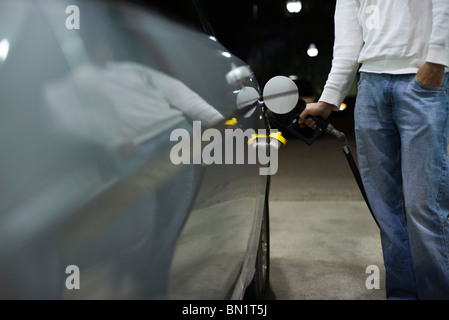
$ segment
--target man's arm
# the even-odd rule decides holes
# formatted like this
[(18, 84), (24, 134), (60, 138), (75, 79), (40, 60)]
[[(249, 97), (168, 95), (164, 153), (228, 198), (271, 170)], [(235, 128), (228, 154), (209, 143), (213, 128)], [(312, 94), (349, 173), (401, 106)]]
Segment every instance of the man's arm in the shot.
[(299, 122), (314, 127), (314, 122), (306, 118), (308, 115), (319, 116), (326, 118), (330, 115), (332, 110), (337, 110), (350, 90), (359, 66), (358, 57), (363, 45), (363, 39), (362, 28), (358, 20), (359, 10), (359, 0), (337, 0), (335, 15), (335, 33), (334, 54), (331, 71), (329, 75), (322, 94), (318, 103), (308, 104), (304, 111), (300, 115)]

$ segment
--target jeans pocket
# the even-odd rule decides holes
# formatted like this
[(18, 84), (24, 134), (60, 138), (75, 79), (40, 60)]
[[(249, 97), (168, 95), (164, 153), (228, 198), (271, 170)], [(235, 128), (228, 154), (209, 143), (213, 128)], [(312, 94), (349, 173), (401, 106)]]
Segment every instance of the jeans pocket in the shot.
[[(435, 87), (424, 84), (417, 80), (416, 75), (413, 80), (413, 83), (418, 87), (424, 90), (437, 91), (443, 91), (447, 90), (442, 86), (438, 87)], [(444, 81), (443, 82), (444, 84)]]

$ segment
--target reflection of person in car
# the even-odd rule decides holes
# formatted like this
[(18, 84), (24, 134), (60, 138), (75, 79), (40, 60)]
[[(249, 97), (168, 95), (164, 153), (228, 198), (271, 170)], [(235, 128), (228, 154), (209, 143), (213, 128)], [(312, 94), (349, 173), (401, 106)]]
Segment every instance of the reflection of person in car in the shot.
[[(100, 201), (92, 215), (111, 215), (110, 211), (120, 211), (108, 221), (103, 233), (90, 240), (82, 239), (84, 246), (98, 245), (100, 253), (117, 241), (122, 249), (110, 258), (118, 276), (113, 286), (120, 288), (123, 274), (130, 274), (139, 296), (156, 299), (165, 297), (168, 273), (175, 246), (193, 198), (194, 182), (194, 165), (175, 166), (170, 162), (168, 150), (174, 142), (170, 142), (170, 132), (175, 128), (184, 128), (191, 132), (192, 126), (187, 119), (201, 120), (208, 127), (224, 119), (220, 113), (180, 81), (160, 72), (136, 63), (106, 61), (102, 59), (100, 63), (89, 63), (82, 65), (69, 77), (59, 82), (47, 86), (45, 94), (56, 120), (72, 134), (103, 149), (113, 158), (122, 180), (110, 190), (110, 196)], [(100, 50), (107, 53), (107, 46)]]
[[(60, 83), (52, 85), (47, 92), (47, 96), (56, 108), (54, 111), (69, 123), (74, 121), (70, 110), (62, 108), (59, 93), (73, 91), (69, 96), (78, 93), (83, 101), (78, 102), (85, 106), (83, 110), (93, 124), (91, 129), (93, 137), (112, 148), (116, 148), (124, 144), (141, 143), (185, 121), (185, 116), (201, 121), (207, 126), (212, 125), (223, 119), (222, 115), (199, 96), (180, 81), (160, 72), (138, 64), (129, 62), (115, 63), (109, 62), (104, 65), (88, 64), (82, 66), (73, 73), (74, 82), (70, 79)], [(73, 105), (77, 100), (73, 99), (68, 102)]]

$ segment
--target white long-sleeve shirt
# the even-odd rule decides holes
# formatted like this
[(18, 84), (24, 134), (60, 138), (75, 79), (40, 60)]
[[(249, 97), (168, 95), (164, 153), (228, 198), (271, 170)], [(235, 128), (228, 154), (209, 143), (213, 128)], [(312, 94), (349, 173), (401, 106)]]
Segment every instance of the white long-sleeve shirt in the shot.
[(322, 94), (319, 100), (338, 106), (343, 102), (351, 87), (358, 69), (361, 63), (360, 71), (376, 73), (401, 74), (416, 73), (425, 62), (430, 62), (445, 65), (447, 72), (449, 65), (449, 0), (337, 0), (335, 15), (335, 32), (334, 55), (331, 71), (329, 75)]

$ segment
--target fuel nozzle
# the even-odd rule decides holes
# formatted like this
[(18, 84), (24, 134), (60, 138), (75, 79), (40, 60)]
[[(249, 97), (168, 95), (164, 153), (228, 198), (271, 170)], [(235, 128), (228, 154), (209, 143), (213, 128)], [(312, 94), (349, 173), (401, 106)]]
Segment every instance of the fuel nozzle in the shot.
[(298, 120), (299, 116), (306, 107), (306, 101), (299, 97), (299, 90), (294, 81), (289, 78), (282, 76), (278, 76), (269, 80), (264, 87), (263, 94), (264, 102), (271, 113), (270, 122), (275, 125), (281, 130), (288, 131), (290, 134), (299, 138), (309, 145), (311, 145), (320, 136), (322, 131), (321, 127), (315, 130), (313, 130), (308, 127), (298, 124)]
[(282, 113), (276, 113), (272, 111), (273, 116), (278, 124), (285, 128), (289, 128), (297, 124), (299, 116), (304, 109), (306, 105), (306, 103), (303, 99), (299, 98), (298, 97), (298, 101), (294, 108), (286, 113), (280, 114)]

